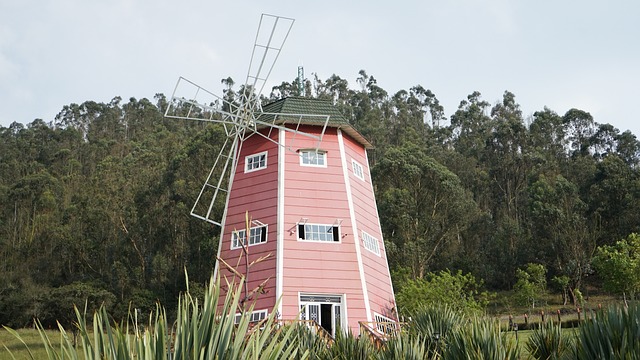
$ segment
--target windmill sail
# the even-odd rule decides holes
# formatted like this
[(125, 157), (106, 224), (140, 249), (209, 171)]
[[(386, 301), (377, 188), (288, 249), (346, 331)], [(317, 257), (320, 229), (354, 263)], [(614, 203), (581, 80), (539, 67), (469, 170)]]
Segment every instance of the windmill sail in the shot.
[(263, 14), (259, 24), (244, 85), (240, 92), (239, 104), (230, 103), (212, 92), (183, 77), (179, 77), (164, 117), (221, 123), (224, 128), (227, 137), (191, 210), (191, 215), (221, 227), (226, 203), (238, 161), (237, 155), (245, 138), (254, 134), (264, 135), (257, 132), (257, 115), (260, 111), (259, 99), (293, 25), (295, 19)]

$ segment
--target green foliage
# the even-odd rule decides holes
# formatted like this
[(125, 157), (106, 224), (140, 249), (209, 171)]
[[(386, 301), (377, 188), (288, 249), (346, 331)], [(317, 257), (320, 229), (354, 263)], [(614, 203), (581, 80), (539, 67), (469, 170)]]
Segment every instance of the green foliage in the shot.
[(576, 359), (640, 359), (640, 321), (640, 305), (635, 305), (627, 308), (621, 307), (611, 307), (597, 312), (579, 328)]
[(544, 265), (540, 264), (528, 263), (524, 269), (517, 269), (516, 274), (517, 281), (513, 288), (514, 292), (514, 297), (517, 303), (521, 305), (530, 305), (534, 307), (546, 290), (546, 269)]
[(91, 313), (102, 307), (106, 309), (111, 309), (116, 299), (113, 294), (101, 288), (90, 284), (77, 282), (72, 284), (59, 287), (51, 290), (43, 301), (44, 307), (38, 314), (39, 321), (46, 327), (51, 328), (55, 328), (58, 322), (66, 327), (70, 327), (76, 319), (75, 307), (83, 308)]
[(416, 145), (408, 142), (401, 147), (393, 147), (387, 150), (384, 157), (374, 166), (373, 173), (377, 187), (380, 211), (384, 216), (381, 220), (387, 238), (393, 245), (388, 252), (392, 265), (409, 267), (413, 277), (423, 277), (428, 269), (445, 249), (450, 249), (459, 235), (471, 222), (477, 214), (476, 205), (468, 192), (464, 188), (458, 177)]
[(433, 305), (424, 307), (412, 316), (408, 332), (410, 338), (416, 341), (421, 341), (424, 349), (429, 356), (435, 356), (441, 354), (444, 350), (447, 339), (449, 339), (465, 325), (467, 319), (463, 313), (452, 310), (449, 306), (443, 305)]
[(502, 332), (498, 321), (485, 319), (473, 319), (458, 331), (453, 334), (447, 341), (446, 349), (442, 355), (442, 360), (455, 359), (519, 359), (519, 349), (516, 343), (507, 338), (506, 333)]
[(419, 313), (427, 306), (436, 304), (445, 305), (456, 311), (471, 313), (484, 311), (488, 303), (490, 296), (488, 292), (481, 290), (482, 286), (482, 282), (477, 280), (471, 273), (464, 274), (459, 270), (453, 274), (448, 270), (444, 270), (437, 273), (428, 273), (424, 279), (418, 279), (408, 280), (402, 284), (400, 289), (396, 295), (396, 301), (401, 314), (412, 315)]
[(431, 359), (438, 359), (438, 352), (430, 352), (430, 347), (428, 337), (410, 337), (401, 335), (389, 339), (381, 349), (374, 353), (373, 359), (383, 360), (390, 359), (416, 360)]
[(640, 236), (634, 233), (628, 236), (626, 239), (618, 241), (614, 246), (605, 245), (598, 248), (596, 255), (593, 260), (593, 264), (598, 273), (604, 280), (604, 287), (610, 291), (621, 294), (627, 293), (634, 299), (636, 293), (640, 292)]
[(435, 304), (430, 306), (426, 306), (417, 311), (411, 319), (410, 334), (428, 338), (434, 338), (437, 336), (444, 338), (448, 338), (453, 333), (459, 330), (459, 327), (464, 324), (465, 317), (463, 313), (453, 310), (450, 306), (439, 304)]
[(372, 342), (365, 336), (357, 337), (350, 332), (338, 331), (336, 335), (334, 342), (328, 347), (326, 351), (319, 354), (313, 354), (316, 356), (320, 355), (320, 357), (325, 359), (346, 360), (363, 360), (372, 359), (374, 355), (375, 349)]
[(524, 346), (534, 359), (548, 360), (552, 360), (571, 359), (575, 348), (575, 342), (572, 336), (564, 332), (559, 324), (555, 324), (551, 321), (547, 321), (533, 331)]
[(569, 276), (564, 275), (560, 276), (554, 276), (551, 280), (551, 284), (554, 290), (558, 291), (562, 294), (563, 304), (564, 305), (568, 304), (567, 303), (568, 297), (568, 292), (569, 288), (570, 280)]

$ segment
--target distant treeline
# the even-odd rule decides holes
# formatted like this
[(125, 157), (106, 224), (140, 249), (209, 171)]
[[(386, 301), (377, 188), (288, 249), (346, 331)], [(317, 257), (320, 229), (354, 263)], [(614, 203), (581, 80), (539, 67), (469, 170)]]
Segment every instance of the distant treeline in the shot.
[[(492, 105), (475, 92), (469, 95), (449, 118), (433, 93), (419, 85), (391, 95), (377, 85), (375, 79), (361, 70), (354, 89), (336, 74), (325, 80), (306, 80), (301, 95), (297, 81), (276, 86), (265, 102), (286, 96), (306, 96), (330, 100), (375, 147), (369, 155), (387, 252), (398, 290), (404, 279), (421, 277), (430, 272), (448, 269), (471, 273), (492, 290), (512, 288), (517, 269), (529, 263), (543, 264), (550, 276), (568, 276), (570, 289), (580, 289), (592, 272), (591, 261), (597, 246), (609, 245), (640, 230), (640, 185), (638, 174), (640, 144), (635, 135), (606, 124), (598, 124), (588, 112), (574, 108), (562, 115), (544, 107), (525, 120), (513, 93), (506, 91), (502, 99)], [(48, 325), (71, 318), (71, 304), (94, 308), (105, 302), (115, 318), (124, 316), (130, 306), (149, 312), (158, 300), (171, 311), (186, 286), (184, 272), (188, 272), (192, 294), (209, 279), (214, 266), (218, 230), (188, 214), (224, 139), (224, 130), (216, 124), (162, 118), (168, 99), (159, 93), (152, 100), (131, 98), (126, 103), (118, 96), (108, 103), (88, 102), (66, 105), (52, 121), (35, 120), (25, 126), (17, 122), (0, 129), (0, 323), (15, 327), (28, 326), (35, 316)], [(224, 100), (236, 102), (244, 88), (235, 89), (232, 78), (224, 79)]]

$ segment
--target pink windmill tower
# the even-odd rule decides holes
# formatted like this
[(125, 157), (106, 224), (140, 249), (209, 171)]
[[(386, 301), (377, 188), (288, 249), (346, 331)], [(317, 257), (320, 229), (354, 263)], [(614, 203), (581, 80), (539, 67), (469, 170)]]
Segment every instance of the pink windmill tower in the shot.
[[(261, 288), (250, 319), (259, 321), (275, 308), (281, 320), (313, 320), (332, 335), (339, 329), (349, 329), (355, 334), (360, 333), (360, 324), (396, 321), (394, 296), (374, 194), (366, 151), (371, 145), (341, 114), (330, 102), (302, 97), (284, 98), (262, 107), (257, 100), (261, 92), (293, 24), (294, 19), (262, 15), (240, 104), (232, 104), (183, 78), (179, 79), (165, 116), (220, 123), (225, 129), (227, 138), (191, 212), (196, 217), (221, 227), (218, 249), (216, 272), (223, 277), (233, 277), (234, 273), (226, 264), (255, 263), (252, 267), (236, 266), (234, 271), (243, 272), (249, 289)], [(222, 218), (216, 219), (215, 214), (224, 206)], [(384, 326), (374, 326), (373, 331), (384, 331)], [(175, 94), (186, 91), (189, 97), (182, 97)], [(250, 215), (250, 225), (246, 226), (246, 214)]]

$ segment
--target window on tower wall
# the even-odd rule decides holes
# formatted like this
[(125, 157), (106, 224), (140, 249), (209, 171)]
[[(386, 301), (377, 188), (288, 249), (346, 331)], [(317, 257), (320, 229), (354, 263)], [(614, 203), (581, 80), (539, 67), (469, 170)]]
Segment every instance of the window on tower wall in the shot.
[(266, 168), (267, 164), (267, 151), (259, 153), (250, 155), (245, 157), (245, 173), (254, 171)]
[(326, 156), (326, 152), (322, 150), (312, 149), (304, 149), (299, 151), (300, 157), (300, 165), (305, 166), (326, 167), (327, 165)]
[(379, 243), (378, 239), (375, 238), (369, 234), (363, 231), (362, 232), (362, 237), (363, 243), (365, 248), (370, 251), (379, 256), (380, 256), (380, 250)]
[(364, 180), (364, 169), (362, 165), (356, 161), (354, 160), (352, 160), (352, 169), (355, 176), (362, 180)]
[[(253, 227), (250, 229), (250, 233), (248, 242), (248, 246), (257, 245), (257, 244), (266, 243), (267, 239), (267, 226), (259, 226), (257, 227)], [(237, 230), (232, 232), (231, 249), (236, 249), (241, 247), (245, 243), (246, 239), (246, 230)]]
[(236, 313), (235, 316), (235, 324), (239, 324), (241, 319), (243, 315), (249, 317), (249, 322), (252, 323), (256, 323), (263, 320), (267, 317), (267, 309), (263, 310), (254, 311), (250, 313)]
[(306, 223), (304, 224), (298, 224), (298, 239), (308, 241), (333, 242), (340, 242), (339, 226), (334, 225), (318, 224), (312, 224)]

